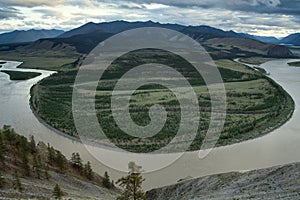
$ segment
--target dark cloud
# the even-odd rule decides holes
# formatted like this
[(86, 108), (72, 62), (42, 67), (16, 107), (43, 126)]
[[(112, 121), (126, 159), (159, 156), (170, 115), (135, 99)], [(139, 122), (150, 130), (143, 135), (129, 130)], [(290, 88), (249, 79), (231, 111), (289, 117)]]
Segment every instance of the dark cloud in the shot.
[(139, 6), (135, 5), (128, 5), (124, 4), (122, 5), (118, 5), (118, 8), (123, 9), (143, 9), (146, 8), (142, 5)]
[(2, 5), (1, 4), (0, 2), (0, 20), (4, 19), (13, 18), (20, 18), (19, 15), (20, 14), (18, 10), (14, 8), (10, 7), (6, 7)]
[[(260, 34), (281, 35), (293, 32), (299, 32), (300, 14), (300, 0), (0, 0), (0, 17), (1, 25), (0, 30), (27, 29), (35, 27), (46, 28), (50, 28), (55, 27), (63, 29), (70, 29), (91, 21), (98, 22), (118, 20), (135, 21), (145, 21), (150, 20), (163, 23), (175, 23), (187, 25), (207, 25), (212, 26), (226, 30), (234, 30), (240, 32), (244, 32)], [(15, 20), (16, 18), (24, 20)], [(14, 20), (6, 20), (10, 18)]]
[(62, 4), (66, 2), (66, 0), (0, 0), (0, 5), (13, 6), (27, 7), (44, 6), (54, 6)]
[(253, 12), (262, 13), (274, 13), (290, 15), (300, 15), (300, 10), (299, 12), (300, 4), (300, 0), (224, 0), (184, 0), (186, 1), (178, 0), (129, 0), (129, 2), (144, 4), (148, 4), (155, 3), (172, 6), (179, 7), (187, 8), (192, 7), (198, 7), (206, 9), (217, 8), (228, 10), (237, 11)]

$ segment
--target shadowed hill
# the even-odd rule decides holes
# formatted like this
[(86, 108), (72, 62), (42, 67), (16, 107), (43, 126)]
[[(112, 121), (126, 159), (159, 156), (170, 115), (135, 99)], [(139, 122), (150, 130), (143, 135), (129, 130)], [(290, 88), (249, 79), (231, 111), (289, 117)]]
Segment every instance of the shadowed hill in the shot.
[(50, 30), (43, 30), (45, 29), (39, 30), (32, 29), (30, 30), (25, 31), (23, 30), (18, 30), (6, 33), (0, 34), (0, 44), (13, 43), (30, 42), (35, 41), (42, 38), (53, 38), (58, 36), (64, 33), (64, 31), (54, 29)]
[(300, 46), (300, 33), (294, 33), (296, 34), (292, 34), (286, 37), (281, 40), (281, 43), (293, 45), (298, 46)]

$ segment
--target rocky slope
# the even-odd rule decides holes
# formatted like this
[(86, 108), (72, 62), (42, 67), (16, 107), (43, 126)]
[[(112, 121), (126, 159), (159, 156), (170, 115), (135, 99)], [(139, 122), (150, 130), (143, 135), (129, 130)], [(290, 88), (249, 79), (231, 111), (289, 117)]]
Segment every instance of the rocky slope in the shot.
[(77, 157), (77, 158), (69, 161), (58, 151), (48, 145), (48, 146), (41, 142), (39, 142), (36, 146), (34, 140), (27, 141), (25, 137), (15, 134), (13, 130), (6, 127), (5, 130), (0, 130), (0, 200), (5, 199), (49, 199), (53, 198), (53, 191), (56, 184), (58, 184), (63, 193), (63, 198), (68, 199), (102, 199), (104, 200), (115, 199), (119, 192), (119, 190), (112, 185), (108, 188), (105, 188), (103, 182), (103, 178), (88, 168), (87, 164), (81, 163), (81, 159)]
[(62, 190), (64, 194), (64, 198), (73, 200), (80, 199), (85, 200), (89, 199), (102, 200), (111, 200), (116, 199), (117, 193), (111, 190), (106, 189), (90, 182), (76, 177), (64, 174), (59, 173), (55, 171), (50, 170), (49, 172), (50, 180), (33, 178), (21, 177), (20, 179), (23, 188), (23, 192), (18, 191), (13, 188), (10, 184), (14, 179), (13, 175), (9, 173), (3, 175), (3, 176), (7, 183), (7, 185), (0, 189), (0, 200), (13, 199), (48, 199), (52, 198), (53, 191), (54, 185), (58, 184)]
[(209, 176), (186, 181), (178, 183), (178, 184), (152, 190), (147, 193), (147, 199), (164, 200), (177, 200), (200, 199), (255, 199), (300, 199), (300, 163), (296, 163), (283, 166), (274, 167), (266, 169), (257, 170), (241, 173), (235, 172)]

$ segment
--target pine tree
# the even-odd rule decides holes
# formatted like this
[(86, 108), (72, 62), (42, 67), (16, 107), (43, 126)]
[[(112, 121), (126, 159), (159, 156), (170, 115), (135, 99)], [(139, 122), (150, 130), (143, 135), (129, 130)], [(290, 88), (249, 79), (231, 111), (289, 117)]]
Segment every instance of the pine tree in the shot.
[(0, 187), (1, 189), (4, 185), (5, 184), (5, 180), (0, 171)]
[(58, 184), (56, 184), (53, 190), (53, 197), (56, 199), (62, 199), (63, 195), (64, 195), (63, 192)]
[(131, 163), (130, 162), (129, 167), (131, 170), (127, 176), (120, 178), (117, 182), (123, 189), (123, 190), (122, 194), (118, 197), (117, 196), (117, 200), (145, 200), (146, 198), (145, 194), (142, 189), (142, 184), (145, 180), (141, 175), (140, 170), (141, 168), (133, 163)]
[(48, 169), (46, 167), (44, 171), (45, 175), (45, 177), (48, 181), (50, 178), (50, 174), (49, 176)]
[(27, 176), (30, 176), (30, 169), (27, 153), (25, 152), (23, 152), (22, 157), (22, 166), (23, 168), (25, 173), (23, 173)]
[(41, 166), (40, 159), (41, 159), (39, 155), (38, 156), (34, 155), (33, 158), (33, 169), (36, 174), (38, 178), (39, 180), (40, 178), (41, 170)]
[(45, 173), (44, 174), (44, 178), (45, 176), (46, 180), (49, 180), (50, 178), (50, 174), (48, 172), (49, 167), (47, 163), (42, 162), (40, 158), (39, 157), (40, 162), (39, 163), (41, 168), (41, 172)]
[(109, 174), (108, 176), (107, 170), (104, 174), (103, 180), (102, 183), (103, 181), (103, 186), (107, 188), (111, 188), (111, 184)]
[(27, 138), (26, 138), (23, 136), (16, 135), (16, 146), (20, 153), (23, 154), (28, 154), (29, 152), (29, 144)]
[(55, 151), (53, 147), (48, 143), (48, 148), (47, 146), (48, 154), (48, 162), (51, 166), (52, 165), (55, 159)]
[(35, 138), (34, 140), (34, 136), (31, 135), (30, 137), (30, 141), (29, 146), (31, 153), (33, 154), (37, 152)]
[(13, 187), (14, 189), (20, 191), (18, 192), (23, 192), (23, 190), (24, 190), (19, 178), (19, 176), (17, 170), (14, 170), (13, 179), (14, 177), (13, 183)]
[(84, 172), (86, 176), (88, 179), (92, 179), (93, 177), (93, 172), (90, 162), (88, 161), (84, 166)]
[(5, 165), (5, 155), (4, 157), (5, 146), (2, 135), (0, 132), (0, 162), (4, 167)]
[(55, 162), (61, 173), (62, 172), (63, 172), (65, 168), (65, 157), (60, 153), (62, 152), (57, 151), (56, 154), (55, 158)]
[(82, 170), (82, 166), (83, 166), (81, 157), (80, 157), (79, 153), (72, 153), (71, 162), (72, 166), (80, 171)]

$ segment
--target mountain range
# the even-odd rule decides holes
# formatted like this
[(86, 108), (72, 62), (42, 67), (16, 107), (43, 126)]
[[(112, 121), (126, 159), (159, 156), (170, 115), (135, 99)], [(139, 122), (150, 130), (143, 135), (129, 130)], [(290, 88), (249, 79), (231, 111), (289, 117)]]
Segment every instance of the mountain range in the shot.
[(183, 32), (189, 34), (189, 33), (193, 34), (193, 32), (202, 33), (203, 38), (212, 37), (229, 37), (246, 38), (256, 40), (261, 42), (275, 44), (300, 45), (300, 33), (292, 34), (284, 38), (280, 39), (272, 36), (266, 37), (262, 36), (258, 36), (245, 33), (239, 33), (232, 31), (226, 31), (208, 26), (187, 26), (176, 24), (161, 24), (157, 22), (148, 21), (146, 22), (136, 22), (118, 21), (109, 22), (97, 23), (90, 22), (79, 27), (66, 32), (59, 30), (54, 29), (50, 30), (37, 30), (33, 29), (25, 31), (23, 30), (18, 30), (6, 33), (0, 34), (0, 44), (16, 43), (25, 42), (30, 42), (45, 38), (69, 38), (76, 35), (90, 34), (94, 32), (99, 31), (114, 34), (127, 30), (136, 28), (145, 27), (161, 27)]
[(58, 37), (65, 38), (70, 37), (75, 35), (86, 34), (91, 33), (97, 31), (101, 31), (111, 33), (118, 33), (130, 29), (144, 27), (161, 27), (183, 32), (186, 33), (196, 32), (201, 33), (205, 35), (224, 37), (233, 37), (253, 39), (261, 42), (275, 44), (287, 44), (300, 45), (300, 33), (293, 34), (281, 39), (271, 36), (268, 37), (252, 35), (245, 33), (237, 33), (233, 31), (223, 31), (223, 30), (208, 26), (187, 26), (175, 24), (161, 24), (157, 22), (148, 21), (146, 22), (136, 22), (116, 21), (111, 22), (97, 23), (90, 22), (79, 27), (66, 32)]
[[(242, 56), (258, 56), (281, 57), (290, 57), (294, 55), (292, 53), (286, 46), (278, 44), (284, 43), (292, 45), (299, 45), (300, 34), (293, 34), (281, 40), (273, 37), (261, 37), (243, 33), (239, 33), (232, 31), (226, 31), (216, 28), (208, 26), (185, 26), (177, 24), (163, 24), (151, 21), (143, 22), (112, 21), (114, 22), (95, 23), (91, 22), (71, 30), (65, 32), (57, 30), (44, 30), (14, 31), (10, 33), (0, 34), (0, 44), (1, 42), (1, 38), (6, 38), (6, 40), (2, 39), (6, 44), (0, 45), (0, 50), (1, 51), (21, 51), (21, 53), (40, 52), (53, 51), (65, 54), (87, 54), (98, 44), (111, 36), (126, 30), (144, 27), (155, 27), (166, 28), (178, 31), (188, 35), (202, 44), (211, 55), (212, 57), (217, 59), (224, 58), (232, 58)], [(26, 43), (17, 43), (19, 42), (28, 42)]]

